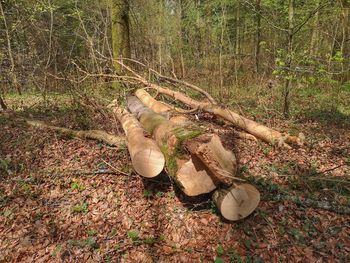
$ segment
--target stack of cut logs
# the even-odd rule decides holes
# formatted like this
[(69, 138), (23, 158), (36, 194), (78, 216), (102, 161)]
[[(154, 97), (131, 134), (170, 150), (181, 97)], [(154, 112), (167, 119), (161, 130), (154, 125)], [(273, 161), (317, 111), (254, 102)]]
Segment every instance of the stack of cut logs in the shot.
[[(260, 194), (256, 188), (237, 177), (237, 162), (234, 154), (223, 147), (219, 136), (213, 132), (209, 132), (188, 119), (184, 114), (200, 110), (218, 116), (244, 131), (236, 134), (241, 138), (252, 140), (262, 140), (274, 146), (290, 148), (290, 145), (303, 145), (304, 137), (302, 133), (297, 136), (281, 133), (242, 116), (224, 107), (217, 105), (214, 99), (206, 92), (200, 88), (186, 82), (180, 83), (199, 92), (206, 97), (207, 101), (197, 101), (180, 92), (176, 91), (151, 83), (126, 65), (121, 64), (133, 75), (133, 79), (146, 88), (135, 91), (135, 96), (128, 98), (128, 110), (122, 108), (115, 102), (110, 105), (121, 124), (126, 135), (128, 148), (134, 169), (140, 175), (149, 178), (158, 176), (164, 169), (176, 185), (188, 196), (196, 196), (213, 192), (212, 197), (223, 217), (229, 220), (239, 220), (248, 216), (255, 210), (260, 200)], [(75, 137), (98, 140), (116, 146), (124, 139), (100, 130), (76, 131), (65, 128), (52, 126), (39, 121), (31, 120), (25, 120), (29, 125), (41, 128), (46, 128)], [(190, 109), (185, 110), (157, 100), (148, 93), (145, 89), (153, 89), (159, 94), (170, 97), (188, 106)], [(166, 78), (170, 81), (179, 81), (170, 78)], [(144, 136), (146, 131), (151, 138)]]
[[(208, 132), (184, 116), (189, 110), (180, 109), (164, 102), (158, 101), (144, 89), (140, 89), (135, 92), (135, 96), (128, 97), (128, 110), (121, 108), (116, 104), (111, 105), (125, 132), (129, 151), (134, 169), (139, 174), (145, 177), (155, 177), (161, 173), (164, 167), (167, 173), (175, 184), (188, 196), (195, 196), (213, 192), (212, 197), (223, 217), (229, 220), (239, 220), (248, 216), (256, 209), (260, 200), (260, 193), (252, 184), (242, 183), (242, 179), (236, 177), (237, 163), (235, 156), (232, 152), (224, 148), (218, 135), (213, 132)], [(217, 105), (213, 99), (209, 97), (209, 102), (196, 101), (182, 93), (152, 84), (147, 87), (181, 102), (196, 110), (200, 110), (214, 114), (232, 123), (247, 133), (241, 133), (245, 139), (260, 139), (271, 144), (284, 147), (291, 147), (287, 144), (302, 144), (302, 135), (298, 137), (281, 133), (243, 117), (232, 111)], [(144, 129), (153, 139), (145, 137)]]

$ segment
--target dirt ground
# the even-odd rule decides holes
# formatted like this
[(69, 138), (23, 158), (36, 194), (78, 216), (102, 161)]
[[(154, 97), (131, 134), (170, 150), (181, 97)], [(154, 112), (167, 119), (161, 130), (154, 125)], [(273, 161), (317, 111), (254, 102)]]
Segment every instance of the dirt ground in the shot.
[[(220, 215), (208, 195), (192, 199), (184, 197), (172, 184), (164, 172), (158, 179), (148, 180), (142, 178), (133, 172), (125, 144), (115, 148), (96, 142), (64, 137), (51, 131), (35, 129), (12, 117), (0, 117), (0, 262), (350, 262), (350, 200), (349, 159), (350, 125), (345, 121), (341, 125), (327, 124), (308, 118), (299, 117), (292, 123), (303, 131), (307, 139), (307, 145), (299, 148), (287, 149), (276, 149), (264, 143), (242, 140), (234, 137), (234, 128), (207, 114), (198, 113), (201, 124), (217, 130), (227, 147), (236, 153), (240, 166), (240, 176), (257, 186), (263, 198), (258, 208), (250, 217), (238, 222), (227, 222)], [(53, 116), (32, 111), (27, 117), (39, 118), (56, 125), (70, 125), (75, 111)], [(288, 130), (292, 124), (275, 118), (267, 124), (279, 130)], [(101, 127), (106, 120), (98, 119), (93, 126)]]

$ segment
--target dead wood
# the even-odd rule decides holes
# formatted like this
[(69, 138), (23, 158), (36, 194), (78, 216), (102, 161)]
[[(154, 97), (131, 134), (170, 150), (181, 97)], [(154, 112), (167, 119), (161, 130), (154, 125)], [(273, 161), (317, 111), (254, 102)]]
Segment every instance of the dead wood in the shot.
[(133, 166), (136, 172), (141, 175), (149, 178), (154, 177), (160, 174), (163, 169), (165, 164), (165, 160), (164, 156), (154, 140), (145, 137), (143, 129), (135, 117), (130, 114), (124, 109), (118, 108), (115, 104), (113, 107), (113, 111), (116, 115), (122, 126), (127, 138), (127, 144), (128, 148), (131, 158)]
[(49, 125), (41, 121), (33, 120), (26, 120), (26, 123), (32, 126), (39, 128), (44, 128), (48, 129), (53, 130), (62, 134), (83, 139), (90, 139), (95, 140), (106, 143), (107, 144), (111, 146), (118, 146), (123, 143), (124, 143), (124, 139), (118, 136), (110, 134), (104, 131), (98, 130), (74, 130), (66, 128)]
[(267, 127), (252, 120), (246, 118), (228, 109), (215, 105), (205, 102), (200, 102), (193, 99), (180, 92), (174, 91), (154, 84), (148, 86), (156, 90), (160, 93), (164, 94), (182, 102), (188, 105), (193, 108), (200, 109), (207, 112), (212, 113), (220, 117), (221, 117), (258, 138), (273, 145), (281, 146), (289, 148), (289, 144), (302, 145), (304, 140), (304, 136), (300, 133), (299, 137), (287, 134), (283, 134), (277, 131)]
[[(236, 161), (233, 153), (224, 149), (218, 136), (214, 134), (203, 134), (199, 128), (193, 125), (185, 127), (173, 123), (160, 114), (158, 114), (142, 104), (135, 96), (128, 99), (128, 106), (131, 112), (137, 114), (138, 118), (145, 129), (152, 134), (166, 157), (167, 161), (167, 168), (169, 173), (178, 182), (184, 180), (180, 183), (186, 194), (191, 195), (195, 195), (193, 191), (194, 188), (197, 194), (209, 192), (215, 189), (215, 184), (222, 183), (228, 185), (232, 184), (236, 170)], [(204, 187), (203, 181), (210, 182), (209, 178), (213, 182)], [(186, 154), (182, 149), (186, 149), (191, 155)], [(192, 176), (194, 171), (197, 171), (197, 176)], [(185, 185), (192, 190), (186, 189)], [(196, 177), (202, 180), (196, 180)], [(207, 178), (207, 180), (202, 179)]]
[(258, 205), (260, 201), (260, 194), (258, 190), (253, 186), (249, 184), (241, 184), (239, 185), (234, 185), (228, 189), (221, 189), (214, 192), (213, 197), (214, 200), (223, 217), (229, 220), (234, 221), (242, 219), (249, 215), (255, 210)]

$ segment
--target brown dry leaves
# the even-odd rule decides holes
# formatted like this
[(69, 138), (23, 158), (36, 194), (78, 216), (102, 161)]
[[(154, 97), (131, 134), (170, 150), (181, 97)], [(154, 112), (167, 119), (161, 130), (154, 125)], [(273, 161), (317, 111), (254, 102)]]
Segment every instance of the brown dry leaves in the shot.
[[(254, 259), (276, 262), (284, 261), (303, 262), (344, 261), (350, 252), (349, 237), (350, 233), (348, 217), (320, 209), (306, 208), (289, 201), (276, 201), (270, 198), (267, 188), (264, 199), (254, 214), (242, 222), (232, 223), (223, 221), (205, 197), (201, 199), (202, 205), (195, 206), (174, 189), (169, 181), (145, 180), (132, 173), (128, 176), (116, 174), (79, 174), (79, 171), (94, 171), (107, 168), (102, 159), (121, 170), (129, 172), (129, 158), (125, 149), (111, 149), (90, 141), (62, 138), (51, 132), (37, 131), (20, 124), (2, 125), (0, 135), (0, 158), (9, 160), (7, 169), (10, 174), (1, 169), (0, 190), (0, 261), (43, 262), (59, 262), (63, 261), (86, 262), (112, 261), (123, 262), (211, 262), (219, 255), (225, 262)], [(213, 126), (220, 129), (220, 135), (228, 148), (236, 151), (240, 166), (245, 168), (251, 175), (268, 178), (277, 184), (286, 185), (286, 176), (282, 176), (285, 167), (299, 174), (309, 170), (311, 165), (317, 165), (317, 170), (321, 171), (345, 162), (344, 151), (350, 135), (344, 133), (337, 139), (319, 137), (313, 146), (289, 150), (279, 150), (251, 141), (233, 140), (230, 127)], [(334, 176), (349, 176), (349, 167), (345, 164), (339, 168), (328, 173)]]

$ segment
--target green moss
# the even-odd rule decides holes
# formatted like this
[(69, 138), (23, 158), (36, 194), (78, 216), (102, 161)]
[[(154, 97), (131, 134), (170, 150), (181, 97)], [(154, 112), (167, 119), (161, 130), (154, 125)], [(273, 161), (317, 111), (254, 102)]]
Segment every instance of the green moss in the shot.
[(156, 128), (160, 126), (163, 123), (168, 121), (162, 115), (151, 113), (145, 113), (141, 115), (140, 121), (145, 129), (146, 130), (150, 133), (152, 134)]
[[(184, 153), (183, 148), (183, 143), (187, 141), (188, 140), (193, 139), (199, 136), (204, 133), (200, 130), (188, 130), (181, 127), (180, 127), (173, 129), (171, 134), (175, 135), (176, 139), (176, 145), (175, 145), (173, 150), (170, 150), (168, 144), (167, 139), (168, 141), (169, 137), (165, 138), (164, 139), (161, 149), (165, 157), (167, 170), (168, 170), (168, 173), (175, 181), (176, 179), (175, 175), (178, 168), (176, 159), (180, 159), (184, 158), (182, 157)], [(181, 188), (181, 183), (177, 181), (177, 183)]]

